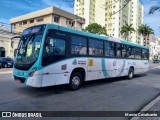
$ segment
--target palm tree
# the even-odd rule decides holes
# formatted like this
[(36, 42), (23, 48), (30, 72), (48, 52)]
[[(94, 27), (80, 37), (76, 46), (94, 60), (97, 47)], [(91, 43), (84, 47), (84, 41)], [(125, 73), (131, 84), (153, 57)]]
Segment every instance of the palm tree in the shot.
[(152, 6), (149, 11), (149, 14), (152, 14), (156, 11), (160, 11), (160, 6)]
[(148, 26), (147, 25), (147, 24), (144, 25), (143, 23), (140, 27), (139, 25), (138, 32), (138, 33), (142, 35), (144, 38), (145, 44), (144, 44), (146, 47), (146, 40), (149, 40), (149, 36), (150, 34), (154, 34), (154, 33), (153, 29)]
[(126, 25), (122, 27), (120, 33), (121, 31), (121, 35), (125, 34), (124, 35), (125, 38), (128, 42), (129, 40), (129, 35), (134, 32), (135, 32), (135, 30), (132, 26), (133, 24), (128, 25), (130, 24), (126, 24)]

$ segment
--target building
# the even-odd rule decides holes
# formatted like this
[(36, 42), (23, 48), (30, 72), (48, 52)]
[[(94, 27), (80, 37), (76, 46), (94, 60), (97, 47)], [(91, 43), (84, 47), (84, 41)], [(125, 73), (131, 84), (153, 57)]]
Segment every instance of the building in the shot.
[(149, 42), (150, 56), (150, 60), (153, 60), (154, 56), (158, 56), (160, 60), (160, 40), (152, 34), (150, 34), (149, 36), (149, 40), (148, 38)]
[(126, 25), (127, 24), (132, 24), (132, 26), (136, 31), (132, 33), (129, 34), (128, 38), (129, 42), (138, 43), (138, 44), (142, 44), (142, 36), (138, 34), (137, 30), (140, 25), (143, 24), (143, 7), (139, 0), (131, 0), (129, 3), (124, 0), (120, 0), (115, 3), (114, 0), (107, 0), (106, 4), (108, 7), (106, 9), (106, 23), (107, 33), (111, 36), (118, 38), (125, 38), (125, 36), (120, 33), (122, 27)]
[(132, 24), (133, 24), (133, 26), (136, 31), (131, 34), (130, 37), (131, 42), (137, 43), (143, 45), (143, 39), (142, 35), (138, 34), (138, 31), (137, 31), (140, 25), (143, 24), (144, 12), (144, 8), (142, 4), (139, 0), (132, 0), (130, 3), (130, 17), (129, 21), (130, 19), (129, 23)]
[(92, 23), (96, 23), (95, 22), (103, 26), (105, 26), (105, 6), (106, 0), (75, 0), (74, 9), (74, 14), (79, 16), (83, 18), (85, 18), (85, 23), (83, 27), (85, 28), (87, 26)]
[(19, 35), (12, 33), (10, 33), (10, 32), (3, 29), (0, 29), (0, 57), (13, 57), (15, 47), (16, 49), (19, 41), (19, 39), (16, 39), (18, 38), (12, 40), (11, 42), (11, 38)]
[[(143, 24), (143, 6), (140, 2), (139, 0), (131, 0), (129, 3), (124, 0), (75, 0), (75, 5), (74, 12), (75, 14), (85, 18), (86, 22), (84, 26), (85, 27), (92, 23), (97, 23), (103, 25), (101, 26), (105, 26), (108, 34), (110, 36), (118, 38), (125, 38), (120, 32), (122, 27), (127, 24), (133, 24), (134, 29), (137, 30), (139, 26), (142, 24)], [(137, 44), (142, 44), (142, 36), (138, 34), (138, 32), (137, 31), (133, 33), (130, 33), (128, 38), (130, 42), (139, 43)]]
[(73, 28), (78, 30), (82, 30), (82, 26), (85, 22), (85, 20), (84, 19), (80, 17), (65, 11), (55, 7), (50, 7), (45, 9), (44, 9), (27, 14), (10, 19), (10, 22), (12, 30), (13, 31), (17, 33), (21, 33), (24, 29), (29, 27), (32, 26), (42, 24), (56, 24), (62, 26)]

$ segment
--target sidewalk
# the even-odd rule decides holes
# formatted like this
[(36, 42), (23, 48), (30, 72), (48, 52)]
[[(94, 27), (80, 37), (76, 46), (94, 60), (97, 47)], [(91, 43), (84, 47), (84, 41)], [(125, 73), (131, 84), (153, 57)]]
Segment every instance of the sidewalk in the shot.
[(7, 74), (12, 73), (12, 68), (1, 68), (0, 70), (0, 74)]
[[(140, 111), (153, 112), (157, 113), (158, 116), (160, 112), (160, 94), (158, 97), (153, 100)], [(160, 120), (160, 117), (132, 117), (131, 120)]]

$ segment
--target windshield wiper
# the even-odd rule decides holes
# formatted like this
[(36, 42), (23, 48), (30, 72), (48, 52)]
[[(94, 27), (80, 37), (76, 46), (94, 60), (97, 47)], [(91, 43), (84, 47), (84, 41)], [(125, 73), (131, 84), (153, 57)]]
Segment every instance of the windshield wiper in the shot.
[(31, 34), (31, 35), (28, 41), (29, 41), (28, 44), (31, 40), (31, 44), (33, 42), (35, 37), (35, 33)]

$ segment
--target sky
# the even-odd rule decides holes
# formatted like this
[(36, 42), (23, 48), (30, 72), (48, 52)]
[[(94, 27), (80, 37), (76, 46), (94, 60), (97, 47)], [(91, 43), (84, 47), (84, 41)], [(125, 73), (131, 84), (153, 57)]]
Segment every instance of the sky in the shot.
[[(73, 5), (73, 0), (0, 0), (0, 22), (7, 23), (6, 25), (9, 24), (9, 19), (25, 14), (38, 10), (52, 6), (55, 6), (69, 12), (73, 13), (74, 10)], [(155, 12), (154, 14), (150, 15), (148, 15), (149, 10), (152, 5), (159, 5), (160, 7), (160, 0), (140, 0), (144, 7), (144, 24), (146, 24), (151, 27), (154, 31), (155, 32), (155, 36), (160, 37), (160, 12)]]

